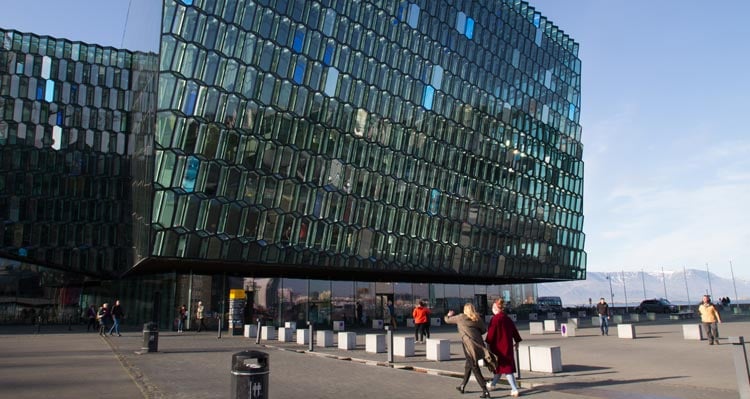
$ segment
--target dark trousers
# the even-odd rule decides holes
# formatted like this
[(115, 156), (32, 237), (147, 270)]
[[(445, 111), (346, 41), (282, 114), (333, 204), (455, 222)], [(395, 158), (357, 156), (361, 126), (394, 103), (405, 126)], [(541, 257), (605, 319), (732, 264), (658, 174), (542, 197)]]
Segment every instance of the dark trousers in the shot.
[(475, 377), (481, 388), (483, 392), (487, 391), (486, 385), (486, 381), (484, 378), (478, 365), (478, 360), (469, 355), (469, 354), (464, 346), (463, 348), (466, 360), (464, 374), (461, 386), (465, 387), (469, 379), (472, 372), (473, 372)]
[(199, 325), (197, 331), (199, 332), (205, 329), (206, 330), (208, 329), (204, 323), (204, 319), (202, 318), (199, 319), (197, 319), (199, 323)]
[(714, 342), (719, 343), (718, 326), (716, 322), (710, 323), (706, 323), (702, 323), (705, 333), (710, 344), (714, 344)]
[(418, 341), (422, 341), (426, 338), (429, 338), (429, 327), (427, 323), (418, 323), (416, 324), (415, 325), (415, 340)]
[(88, 321), (87, 327), (87, 331), (97, 331), (97, 322), (95, 318), (89, 318)]

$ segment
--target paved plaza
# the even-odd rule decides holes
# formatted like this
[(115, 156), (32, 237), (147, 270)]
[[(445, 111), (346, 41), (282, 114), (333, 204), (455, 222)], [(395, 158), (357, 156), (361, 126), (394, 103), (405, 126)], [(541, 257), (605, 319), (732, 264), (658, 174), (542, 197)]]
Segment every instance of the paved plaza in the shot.
[[(100, 397), (116, 398), (226, 398), (230, 396), (232, 354), (245, 350), (261, 350), (270, 356), (270, 398), (330, 398), (345, 397), (368, 398), (472, 398), (482, 394), (478, 384), (471, 380), (464, 395), (455, 390), (464, 366), (463, 353), (454, 326), (433, 327), (433, 338), (451, 339), (451, 360), (437, 362), (425, 359), (425, 344), (417, 344), (414, 357), (395, 357), (391, 366), (386, 354), (365, 352), (365, 335), (377, 330), (357, 330), (357, 345), (355, 350), (316, 347), (310, 353), (307, 346), (273, 340), (256, 344), (255, 339), (223, 334), (219, 340), (216, 332), (159, 332), (159, 353), (140, 353), (144, 338), (141, 331), (125, 331), (122, 337), (101, 337), (94, 333), (86, 333), (82, 326), (43, 326), (38, 334), (32, 326), (0, 327), (0, 384), (4, 397), (23, 398), (55, 397), (60, 398)], [(610, 336), (603, 336), (589, 321), (578, 328), (576, 337), (562, 337), (560, 332), (530, 335), (528, 323), (518, 323), (525, 344), (560, 347), (563, 369), (558, 373), (536, 373), (521, 371), (521, 397), (538, 398), (638, 398), (735, 399), (739, 397), (729, 336), (750, 336), (750, 316), (726, 315), (720, 327), (722, 345), (711, 346), (705, 341), (683, 339), (682, 324), (697, 324), (695, 320), (673, 320), (663, 319), (635, 323), (636, 339), (618, 338), (616, 325), (610, 328)], [(492, 392), (494, 398), (510, 397), (506, 385)], [(399, 329), (394, 334), (412, 336), (411, 329)]]

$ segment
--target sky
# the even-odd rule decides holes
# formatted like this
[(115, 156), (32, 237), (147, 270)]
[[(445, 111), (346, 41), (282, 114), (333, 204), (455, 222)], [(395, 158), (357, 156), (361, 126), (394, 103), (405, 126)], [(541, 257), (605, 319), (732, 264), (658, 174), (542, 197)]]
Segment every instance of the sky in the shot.
[[(745, 19), (750, 13), (750, 0), (711, 2), (692, 0), (533, 0), (529, 3), (579, 43), (582, 66), (582, 94), (581, 117), (584, 151), (584, 228), (589, 271), (599, 272), (700, 269), (725, 277), (750, 278), (750, 183), (750, 128), (745, 120), (750, 114), (750, 26)], [(29, 12), (29, 2), (9, 2), (0, 14), (0, 27), (118, 47), (123, 44), (123, 32), (127, 19), (129, 1), (55, 0), (29, 0), (45, 12)]]
[(584, 228), (588, 258), (587, 270), (596, 272), (701, 269), (726, 277), (750, 277), (750, 213), (746, 210), (750, 197), (750, 129), (746, 120), (750, 110), (750, 26), (745, 19), (750, 13), (750, 2), (743, 0), (712, 2), (689, 0), (570, 0), (532, 0), (532, 5), (580, 44), (579, 56), (582, 62), (582, 95), (581, 116), (584, 150)]

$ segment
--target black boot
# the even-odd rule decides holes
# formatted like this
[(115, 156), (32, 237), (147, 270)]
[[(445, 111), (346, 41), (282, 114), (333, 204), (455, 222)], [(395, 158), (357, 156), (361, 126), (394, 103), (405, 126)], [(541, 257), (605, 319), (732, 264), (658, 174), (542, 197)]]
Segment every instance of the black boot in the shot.
[(465, 385), (459, 385), (461, 386), (457, 386), (456, 389), (457, 390), (462, 394), (463, 394), (465, 389)]
[(479, 397), (482, 398), (490, 398), (491, 396), (490, 397), (490, 392), (485, 389), (483, 392), (483, 394)]

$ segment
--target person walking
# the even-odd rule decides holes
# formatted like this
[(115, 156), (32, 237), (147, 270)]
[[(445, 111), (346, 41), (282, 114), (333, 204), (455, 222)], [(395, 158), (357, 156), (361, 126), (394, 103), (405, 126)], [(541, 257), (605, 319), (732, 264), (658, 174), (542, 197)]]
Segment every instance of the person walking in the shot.
[(202, 302), (203, 301), (199, 301), (197, 306), (196, 313), (196, 318), (199, 325), (198, 326), (197, 332), (201, 332), (204, 329), (208, 330), (207, 329), (206, 325), (204, 323), (204, 306)]
[(178, 322), (177, 331), (178, 333), (182, 333), (187, 317), (187, 310), (186, 305), (182, 304), (178, 310)]
[(415, 327), (415, 341), (420, 342), (420, 343), (424, 342), (425, 332), (425, 327), (428, 321), (429, 315), (429, 309), (425, 307), (423, 301), (419, 301), (417, 305), (413, 310), (412, 315), (414, 319)]
[(610, 317), (610, 311), (609, 306), (606, 302), (604, 298), (602, 297), (596, 307), (599, 317), (601, 333), (602, 336), (608, 335), (608, 321)]
[(388, 299), (387, 305), (387, 309), (389, 313), (389, 319), (388, 321), (391, 326), (393, 331), (396, 331), (397, 327), (397, 322), (396, 318), (394, 305), (392, 301)]
[(100, 336), (106, 336), (106, 334), (108, 323), (111, 317), (110, 309), (109, 308), (108, 303), (104, 303), (100, 308), (97, 313), (97, 319), (99, 323), (99, 332)]
[(88, 320), (87, 328), (87, 332), (90, 331), (97, 331), (97, 311), (94, 305), (90, 304), (86, 312), (86, 316)]
[(124, 311), (121, 305), (119, 300), (116, 300), (115, 304), (111, 311), (111, 315), (113, 324), (109, 331), (109, 335), (112, 336), (116, 332), (118, 336), (121, 336), (120, 329), (120, 322), (124, 316)]
[(490, 350), (497, 356), (498, 362), (498, 366), (492, 379), (492, 381), (487, 383), (487, 389), (495, 389), (501, 376), (505, 373), (505, 378), (510, 386), (510, 396), (514, 397), (518, 397), (518, 386), (515, 375), (516, 367), (515, 348), (518, 348), (518, 343), (523, 341), (513, 320), (505, 314), (505, 301), (501, 298), (492, 303), (492, 313), (494, 314), (487, 329), (487, 336), (485, 339)]
[(463, 379), (461, 385), (455, 388), (463, 394), (471, 374), (473, 373), (483, 392), (480, 398), (489, 398), (490, 394), (487, 388), (486, 383), (478, 364), (478, 360), (483, 358), (485, 348), (482, 336), (487, 330), (484, 322), (472, 303), (465, 303), (462, 314), (455, 315), (455, 311), (451, 310), (445, 315), (445, 322), (448, 324), (453, 324), (457, 325), (459, 335), (461, 339), (466, 361)]
[(701, 304), (698, 309), (701, 317), (701, 320), (704, 330), (709, 341), (709, 345), (719, 344), (718, 327), (717, 323), (721, 323), (720, 315), (715, 305), (711, 303), (711, 299), (709, 295), (704, 295)]

